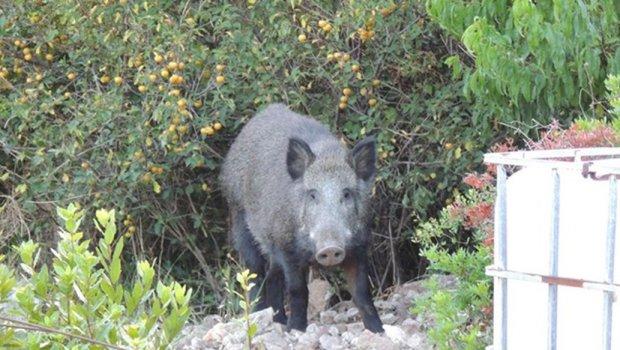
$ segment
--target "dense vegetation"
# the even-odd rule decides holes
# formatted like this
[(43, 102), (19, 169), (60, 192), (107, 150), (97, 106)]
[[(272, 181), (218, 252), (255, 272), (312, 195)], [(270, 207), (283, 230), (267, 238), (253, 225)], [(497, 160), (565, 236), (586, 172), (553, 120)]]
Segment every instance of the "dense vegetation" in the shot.
[[(18, 0), (0, 7), (0, 251), (11, 265), (18, 260), (11, 246), (32, 238), (42, 249), (41, 263), (54, 261), (47, 249), (60, 244), (56, 209), (78, 201), (87, 214), (101, 208), (118, 208), (118, 228), (124, 237), (127, 252), (121, 256), (128, 284), (142, 260), (155, 261), (154, 269), (163, 280), (172, 278), (192, 288), (195, 312), (216, 311), (226, 298), (232, 274), (226, 230), (226, 212), (216, 181), (221, 159), (240, 127), (259, 109), (277, 100), (324, 121), (350, 144), (372, 132), (379, 140), (379, 169), (371, 278), (378, 289), (423, 273), (429, 260), (433, 269), (458, 274), (450, 267), (461, 266), (475, 270), (488, 261), (488, 255), (464, 256), (457, 249), (479, 247), (480, 239), (433, 239), (444, 234), (444, 228), (425, 225), (433, 217), (445, 217), (444, 206), (464, 200), (462, 177), (481, 168), (481, 155), (497, 142), (512, 136), (517, 147), (538, 136), (536, 129), (555, 120), (567, 128), (575, 118), (609, 120), (616, 132), (620, 127), (610, 113), (620, 108), (620, 6), (614, 0), (533, 2), (527, 0), (505, 1), (345, 1), (248, 1)], [(102, 238), (90, 217), (81, 225), (95, 247)], [(463, 237), (480, 237), (480, 225), (459, 231)], [(455, 332), (439, 332), (438, 341), (459, 339)], [(449, 326), (472, 329), (470, 317)], [(487, 338), (469, 333), (474, 349)], [(488, 301), (488, 287), (476, 295)], [(422, 232), (436, 231), (424, 239), (415, 233)], [(427, 259), (418, 257), (421, 244)], [(426, 310), (440, 310), (432, 302)], [(476, 284), (480, 275), (470, 274)]]

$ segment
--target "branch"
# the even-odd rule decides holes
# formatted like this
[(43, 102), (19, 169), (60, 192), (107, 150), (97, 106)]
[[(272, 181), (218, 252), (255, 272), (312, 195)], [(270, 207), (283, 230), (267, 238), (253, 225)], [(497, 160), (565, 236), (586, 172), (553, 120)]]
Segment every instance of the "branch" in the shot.
[(8, 324), (6, 323), (0, 324), (0, 326), (19, 329), (42, 332), (47, 333), (59, 334), (65, 336), (79, 339), (83, 341), (113, 349), (122, 350), (128, 350), (125, 348), (100, 341), (83, 336), (69, 333), (59, 330), (23, 321), (7, 317), (0, 316), (1, 321), (9, 322)]

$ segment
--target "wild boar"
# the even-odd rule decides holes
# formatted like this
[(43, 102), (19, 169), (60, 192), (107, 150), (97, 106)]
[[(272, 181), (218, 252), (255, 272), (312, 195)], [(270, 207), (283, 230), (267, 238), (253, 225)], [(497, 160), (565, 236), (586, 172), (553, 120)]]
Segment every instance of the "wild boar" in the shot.
[[(223, 192), (227, 200), (231, 217), (231, 233), (234, 245), (245, 265), (258, 276), (257, 286), (261, 285), (260, 294), (255, 286), (252, 295), (258, 299), (256, 310), (271, 306), (276, 312), (275, 321), (286, 324), (287, 328), (305, 331), (307, 324), (308, 291), (307, 278), (310, 265), (317, 264), (327, 267), (340, 266), (344, 269), (353, 300), (360, 311), (366, 328), (374, 332), (382, 332), (383, 328), (372, 300), (368, 277), (368, 256), (371, 190), (375, 175), (376, 150), (374, 137), (365, 138), (349, 150), (323, 125), (316, 120), (295, 113), (282, 104), (272, 104), (254, 117), (244, 126), (231, 147), (224, 161), (220, 177)], [(284, 308), (285, 293), (288, 294), (290, 314), (288, 319)]]

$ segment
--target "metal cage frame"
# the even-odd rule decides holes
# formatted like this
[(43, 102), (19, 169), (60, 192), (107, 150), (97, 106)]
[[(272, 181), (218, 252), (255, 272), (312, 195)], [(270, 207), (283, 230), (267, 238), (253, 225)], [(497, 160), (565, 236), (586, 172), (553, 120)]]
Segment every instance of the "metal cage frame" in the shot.
[[(557, 350), (557, 300), (558, 286), (566, 286), (598, 290), (602, 291), (604, 300), (603, 319), (603, 350), (611, 350), (612, 342), (612, 304), (620, 293), (620, 281), (614, 281), (615, 248), (617, 217), (616, 219), (618, 192), (617, 180), (620, 176), (620, 148), (582, 148), (574, 149), (489, 153), (484, 155), (484, 163), (497, 165), (497, 178), (494, 235), (494, 263), (486, 268), (486, 274), (494, 278), (494, 321), (495, 325), (492, 350), (507, 350), (507, 283), (509, 279), (544, 283), (548, 285), (548, 313), (547, 346), (548, 350)], [(581, 171), (582, 175), (596, 180), (609, 181), (609, 207), (606, 240), (606, 268), (604, 281), (592, 281), (558, 276), (559, 217), (560, 207), (560, 177), (557, 169), (571, 169)], [(552, 223), (549, 235), (550, 243), (549, 260), (549, 274), (545, 275), (507, 270), (507, 201), (506, 190), (507, 170), (508, 166), (527, 167), (542, 167), (551, 169), (553, 178)]]

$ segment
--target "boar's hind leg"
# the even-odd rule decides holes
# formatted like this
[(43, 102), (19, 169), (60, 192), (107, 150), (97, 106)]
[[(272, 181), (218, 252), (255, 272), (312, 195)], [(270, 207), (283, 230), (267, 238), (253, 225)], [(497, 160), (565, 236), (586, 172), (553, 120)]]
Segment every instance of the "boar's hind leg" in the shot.
[(383, 332), (382, 322), (379, 317), (373, 302), (368, 279), (368, 259), (364, 248), (355, 248), (355, 251), (347, 259), (343, 265), (349, 289), (355, 304), (359, 310), (362, 317), (365, 328), (376, 333)]
[(287, 324), (287, 330), (296, 329), (301, 331), (305, 331), (307, 326), (307, 317), (308, 297), (309, 295), (306, 278), (308, 273), (308, 267), (297, 262), (298, 257), (288, 254), (284, 262), (281, 266), (283, 267), (286, 286), (289, 297), (289, 301), (290, 313)]
[(284, 307), (284, 297), (285, 287), (283, 269), (278, 265), (273, 262), (266, 276), (264, 290), (265, 288), (265, 295), (266, 303), (273, 308), (275, 313), (274, 317), (274, 321), (287, 325), (287, 318)]
[(263, 284), (265, 275), (266, 261), (262, 254), (258, 245), (249, 229), (245, 218), (245, 214), (243, 210), (232, 210), (232, 235), (234, 239), (234, 245), (242, 261), (250, 271), (257, 275), (257, 279), (254, 281), (255, 285), (250, 292), (250, 296), (252, 300), (257, 300), (254, 310), (257, 311), (267, 308), (268, 306), (263, 295)]

